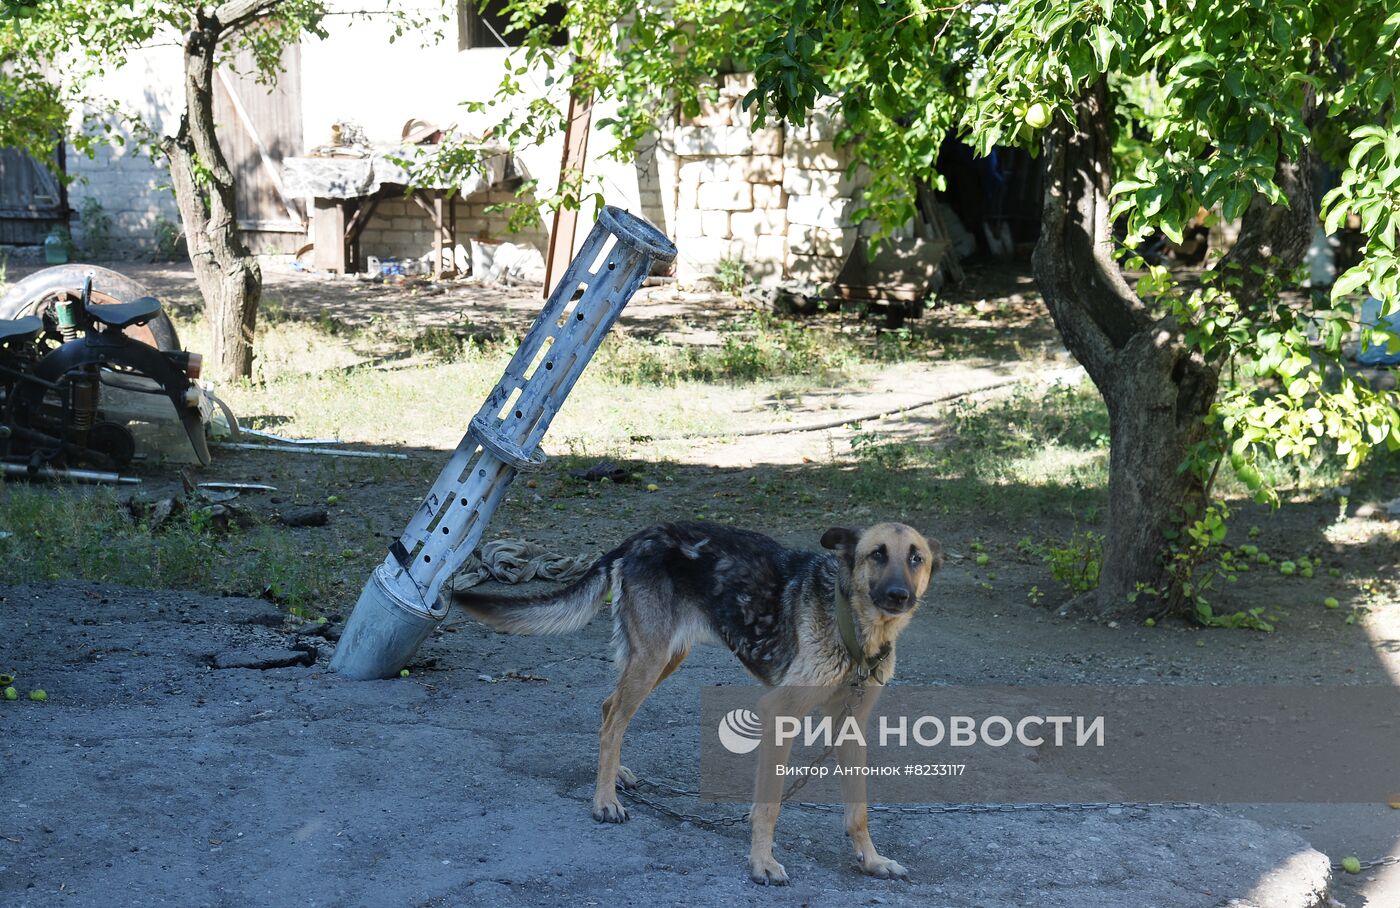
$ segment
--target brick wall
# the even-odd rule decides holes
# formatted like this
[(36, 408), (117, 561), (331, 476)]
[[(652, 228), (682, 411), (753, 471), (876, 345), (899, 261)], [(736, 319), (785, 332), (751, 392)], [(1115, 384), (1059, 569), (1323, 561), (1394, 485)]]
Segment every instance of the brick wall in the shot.
[(158, 163), (145, 156), (106, 146), (99, 146), (93, 159), (70, 153), (67, 160), (68, 173), (77, 178), (69, 187), (69, 203), (74, 213), (70, 228), (75, 241), (81, 250), (85, 239), (78, 214), (87, 198), (95, 199), (112, 220), (111, 241), (113, 254), (150, 254), (157, 250), (157, 225), (163, 220), (178, 225), (180, 217), (170, 188), (168, 171), (163, 162)]
[[(395, 196), (380, 201), (361, 236), (361, 251), (364, 256), (404, 258), (419, 258), (431, 252), (433, 241), (433, 223), (427, 212), (409, 197)], [(544, 253), (547, 245), (546, 234), (542, 227), (511, 234), (508, 229), (508, 215), (504, 212), (487, 213), (487, 207), (512, 201), (515, 195), (512, 190), (496, 188), (453, 200), (458, 243), (469, 251), (471, 239), (487, 239), (534, 245)]]

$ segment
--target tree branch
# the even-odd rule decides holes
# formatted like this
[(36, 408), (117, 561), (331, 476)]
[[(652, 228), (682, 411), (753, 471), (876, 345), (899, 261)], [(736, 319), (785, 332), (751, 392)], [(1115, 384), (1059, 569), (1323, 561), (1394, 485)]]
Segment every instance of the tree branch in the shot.
[(247, 25), (274, 12), (279, 4), (278, 0), (229, 0), (214, 9), (212, 17), (225, 32), (237, 31)]
[(1067, 346), (1101, 388), (1117, 352), (1152, 322), (1145, 306), (1128, 285), (1114, 256), (1114, 242), (1109, 214), (1112, 171), (1107, 85), (1102, 81), (1087, 91), (1076, 105), (1076, 123), (1057, 122), (1046, 139), (1046, 186), (1042, 216), (1042, 232), (1033, 259), (1037, 282)]

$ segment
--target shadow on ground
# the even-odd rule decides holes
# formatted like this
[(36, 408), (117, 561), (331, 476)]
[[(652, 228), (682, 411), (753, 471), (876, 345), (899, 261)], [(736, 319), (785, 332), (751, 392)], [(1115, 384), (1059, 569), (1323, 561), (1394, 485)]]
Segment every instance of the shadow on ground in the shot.
[[(636, 804), (629, 825), (599, 827), (588, 817), (599, 705), (612, 684), (605, 620), (565, 638), (505, 638), (455, 615), (423, 647), (407, 679), (359, 683), (340, 681), (325, 668), (333, 645), (320, 625), (299, 626), (269, 602), (72, 582), (6, 587), (0, 607), (4, 669), (48, 690), (48, 703), (0, 703), (6, 777), (0, 826), (0, 890), (13, 905), (209, 904), (457, 905), (846, 904), (1212, 907), (1229, 903), (1264, 907), (1320, 905), (1325, 860), (1308, 841), (1372, 856), (1393, 851), (1397, 836), (1384, 806), (1334, 808), (1321, 825), (1316, 811), (1254, 811), (1268, 823), (1241, 818), (1241, 808), (922, 815), (875, 814), (871, 826), (884, 852), (912, 869), (913, 883), (868, 880), (857, 873), (836, 816), (789, 809), (780, 821), (778, 854), (795, 880), (791, 891), (760, 891), (746, 880), (746, 829), (683, 821)], [(517, 484), (494, 526), (567, 553), (604, 548), (638, 525), (714, 509), (716, 492), (732, 492), (725, 515), (795, 545), (812, 545), (824, 524), (869, 522), (844, 508), (885, 508), (941, 537), (952, 556), (900, 650), (900, 682), (1023, 685), (1392, 683), (1396, 629), (1372, 636), (1306, 604), (1319, 590), (1261, 577), (1255, 596), (1296, 597), (1275, 635), (1210, 631), (1179, 624), (1112, 628), (1063, 620), (1024, 598), (1032, 580), (1048, 586), (1043, 566), (1017, 554), (1016, 537), (1072, 520), (1038, 508), (1084, 489), (1012, 490), (962, 479), (903, 509), (886, 497), (920, 475), (891, 470), (878, 490), (845, 487), (839, 466), (764, 464), (741, 470), (634, 463), (642, 477), (670, 475), (674, 493), (660, 497), (639, 483), (598, 486), (567, 479), (561, 462), (532, 488)], [(338, 619), (441, 460), (441, 452), (414, 450), (401, 467), (335, 464), (295, 473), (296, 494), (312, 501), (332, 481), (340, 497), (329, 527), (297, 531), (307, 557), (368, 531), (321, 609)], [(746, 681), (729, 654), (706, 647), (646, 702), (628, 734), (625, 761), (644, 778), (695, 787), (700, 689)], [(1264, 528), (1261, 544), (1325, 554), (1352, 572), (1378, 554), (1328, 542), (1326, 505)], [(207, 478), (262, 476), (286, 484), (284, 460), (250, 452), (219, 457)], [(677, 810), (707, 818), (734, 816), (737, 808), (662, 795)], [(264, 669), (223, 666), (306, 653), (314, 646), (314, 665)], [(993, 562), (979, 567), (969, 555), (976, 539)], [(944, 493), (957, 496), (949, 514), (938, 503)]]

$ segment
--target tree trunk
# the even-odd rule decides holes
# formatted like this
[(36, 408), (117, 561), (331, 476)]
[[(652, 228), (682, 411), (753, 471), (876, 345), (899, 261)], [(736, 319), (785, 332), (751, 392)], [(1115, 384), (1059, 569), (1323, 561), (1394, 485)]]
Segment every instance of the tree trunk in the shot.
[(185, 108), (177, 135), (166, 139), (163, 146), (170, 163), (172, 182), (197, 282), (204, 300), (212, 341), (208, 369), (217, 380), (232, 381), (252, 375), (253, 338), (262, 285), (260, 267), (242, 241), (237, 222), (234, 177), (216, 138), (213, 102), (216, 51), (226, 27), (215, 18), (201, 13), (184, 43)]
[(1082, 365), (1106, 401), (1111, 423), (1110, 500), (1106, 545), (1098, 590), (1080, 604), (1097, 615), (1111, 616), (1162, 605), (1140, 598), (1134, 606), (1127, 599), (1141, 584), (1168, 589), (1165, 559), (1166, 536), (1185, 506), (1202, 503), (1205, 491), (1200, 478), (1180, 469), (1190, 446), (1204, 436), (1203, 418), (1213, 400), (1217, 385), (1217, 372), (1183, 343), (1179, 327), (1170, 319), (1155, 320), (1126, 282), (1114, 256), (1109, 194), (1112, 183), (1110, 117), (1107, 89), (1101, 82), (1077, 103), (1078, 124), (1059, 123), (1047, 139), (1047, 178), (1040, 239), (1033, 258), (1036, 278), (1050, 312), (1070, 352)]
[[(1172, 318), (1155, 319), (1128, 285), (1115, 259), (1108, 193), (1112, 185), (1111, 113), (1106, 85), (1100, 82), (1076, 104), (1077, 124), (1057, 123), (1046, 139), (1046, 184), (1041, 235), (1033, 260), (1038, 286), (1069, 351), (1082, 364), (1106, 401), (1111, 423), (1110, 496), (1106, 545), (1098, 590), (1076, 604), (1097, 616), (1143, 615), (1164, 608), (1161, 599), (1129, 596), (1143, 585), (1168, 593), (1167, 608), (1180, 604), (1168, 572), (1167, 533), (1178, 526), (1187, 510), (1205, 503), (1203, 479), (1182, 467), (1192, 446), (1206, 437), (1203, 421), (1218, 391), (1218, 369), (1185, 344), (1180, 327)], [(1269, 265), (1287, 271), (1299, 263), (1311, 238), (1315, 214), (1307, 150), (1295, 160), (1280, 160), (1275, 178), (1290, 200), (1290, 207), (1273, 206), (1257, 196), (1245, 213), (1240, 238), (1220, 267)], [(1249, 298), (1258, 280), (1247, 280), (1237, 295)]]

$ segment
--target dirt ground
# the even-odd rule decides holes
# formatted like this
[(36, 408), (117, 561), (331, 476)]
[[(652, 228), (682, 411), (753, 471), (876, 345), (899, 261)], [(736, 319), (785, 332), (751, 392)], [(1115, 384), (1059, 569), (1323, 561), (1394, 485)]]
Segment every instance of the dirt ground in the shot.
[[(696, 904), (1032, 906), (1315, 906), (1325, 858), (1400, 856), (1400, 812), (1383, 805), (1231, 805), (1190, 811), (873, 816), (875, 841), (914, 874), (911, 884), (865, 880), (855, 871), (836, 818), (790, 809), (779, 824), (779, 856), (795, 880), (791, 890), (761, 891), (746, 881), (746, 828), (712, 828), (633, 804), (631, 824), (597, 827), (588, 817), (598, 706), (612, 685), (603, 620), (569, 638), (502, 638), (454, 613), (421, 651), (406, 680), (347, 683), (326, 671), (336, 627), (446, 456), (431, 447), (392, 447), (409, 460), (366, 462), (223, 449), (197, 479), (271, 482), (279, 491), (241, 495), (238, 506), (260, 513), (336, 498), (327, 527), (299, 530), (310, 549), (347, 552), (324, 596), (325, 626), (304, 626), (267, 601), (74, 582), (0, 588), (0, 669), (48, 692), (49, 701), (0, 704), (0, 903), (26, 906), (141, 904), (507, 905)], [(1077, 527), (1079, 516), (1013, 506), (997, 487), (945, 504), (883, 514), (836, 488), (856, 427), (840, 425), (820, 431), (751, 437), (637, 442), (558, 458), (531, 487), (518, 483), (493, 523), (492, 534), (528, 538), (564, 555), (600, 551), (646, 523), (705, 516), (767, 532), (789, 544), (814, 547), (823, 527), (897, 516), (940, 538), (951, 558), (900, 649), (899, 681), (912, 684), (1394, 684), (1400, 681), (1400, 606), (1391, 599), (1400, 552), (1386, 522), (1338, 512), (1338, 503), (1312, 499), (1274, 512), (1246, 507), (1241, 524), (1259, 524), (1261, 548), (1324, 559), (1344, 575), (1308, 583), (1257, 573), (1238, 599), (1270, 609), (1279, 629), (1272, 634), (1204, 629), (1172, 621), (1156, 627), (1109, 627), (1062, 618), (1026, 591), (1054, 589), (1044, 564), (1016, 546), (1019, 539)], [(1036, 354), (893, 366), (868, 386), (783, 404), (783, 418), (798, 424), (848, 417), (1015, 377), (1068, 375), (1043, 323), (1001, 338), (992, 318), (1034, 297), (1014, 276), (972, 301), (962, 331), (988, 331), (989, 352), (1013, 343)], [(411, 305), (418, 325), (473, 307), (472, 323), (519, 331), (538, 304), (531, 294), (453, 290), (420, 298), (367, 286), (281, 274), (270, 285), (279, 306), (311, 318), (398, 318)], [(645, 704), (628, 734), (625, 761), (643, 777), (694, 787), (698, 691), (745, 678), (728, 653), (701, 650)], [(628, 310), (622, 329), (706, 344), (709, 320), (728, 303), (664, 290)], [(1331, 879), (1331, 896), (1350, 907), (1400, 907), (1400, 865)], [(603, 453), (621, 459), (637, 482), (582, 486), (566, 474)], [(187, 271), (151, 268), (136, 274), (170, 301), (193, 300)], [(883, 425), (890, 435), (935, 431), (943, 411), (935, 406)], [(734, 808), (653, 794), (684, 813), (726, 817)], [(1319, 604), (1327, 595), (1367, 606), (1351, 624)], [(145, 477), (152, 496), (179, 485), (170, 474)], [(297, 663), (278, 668), (236, 667), (241, 658)], [(972, 544), (991, 557), (990, 567), (974, 563)]]

